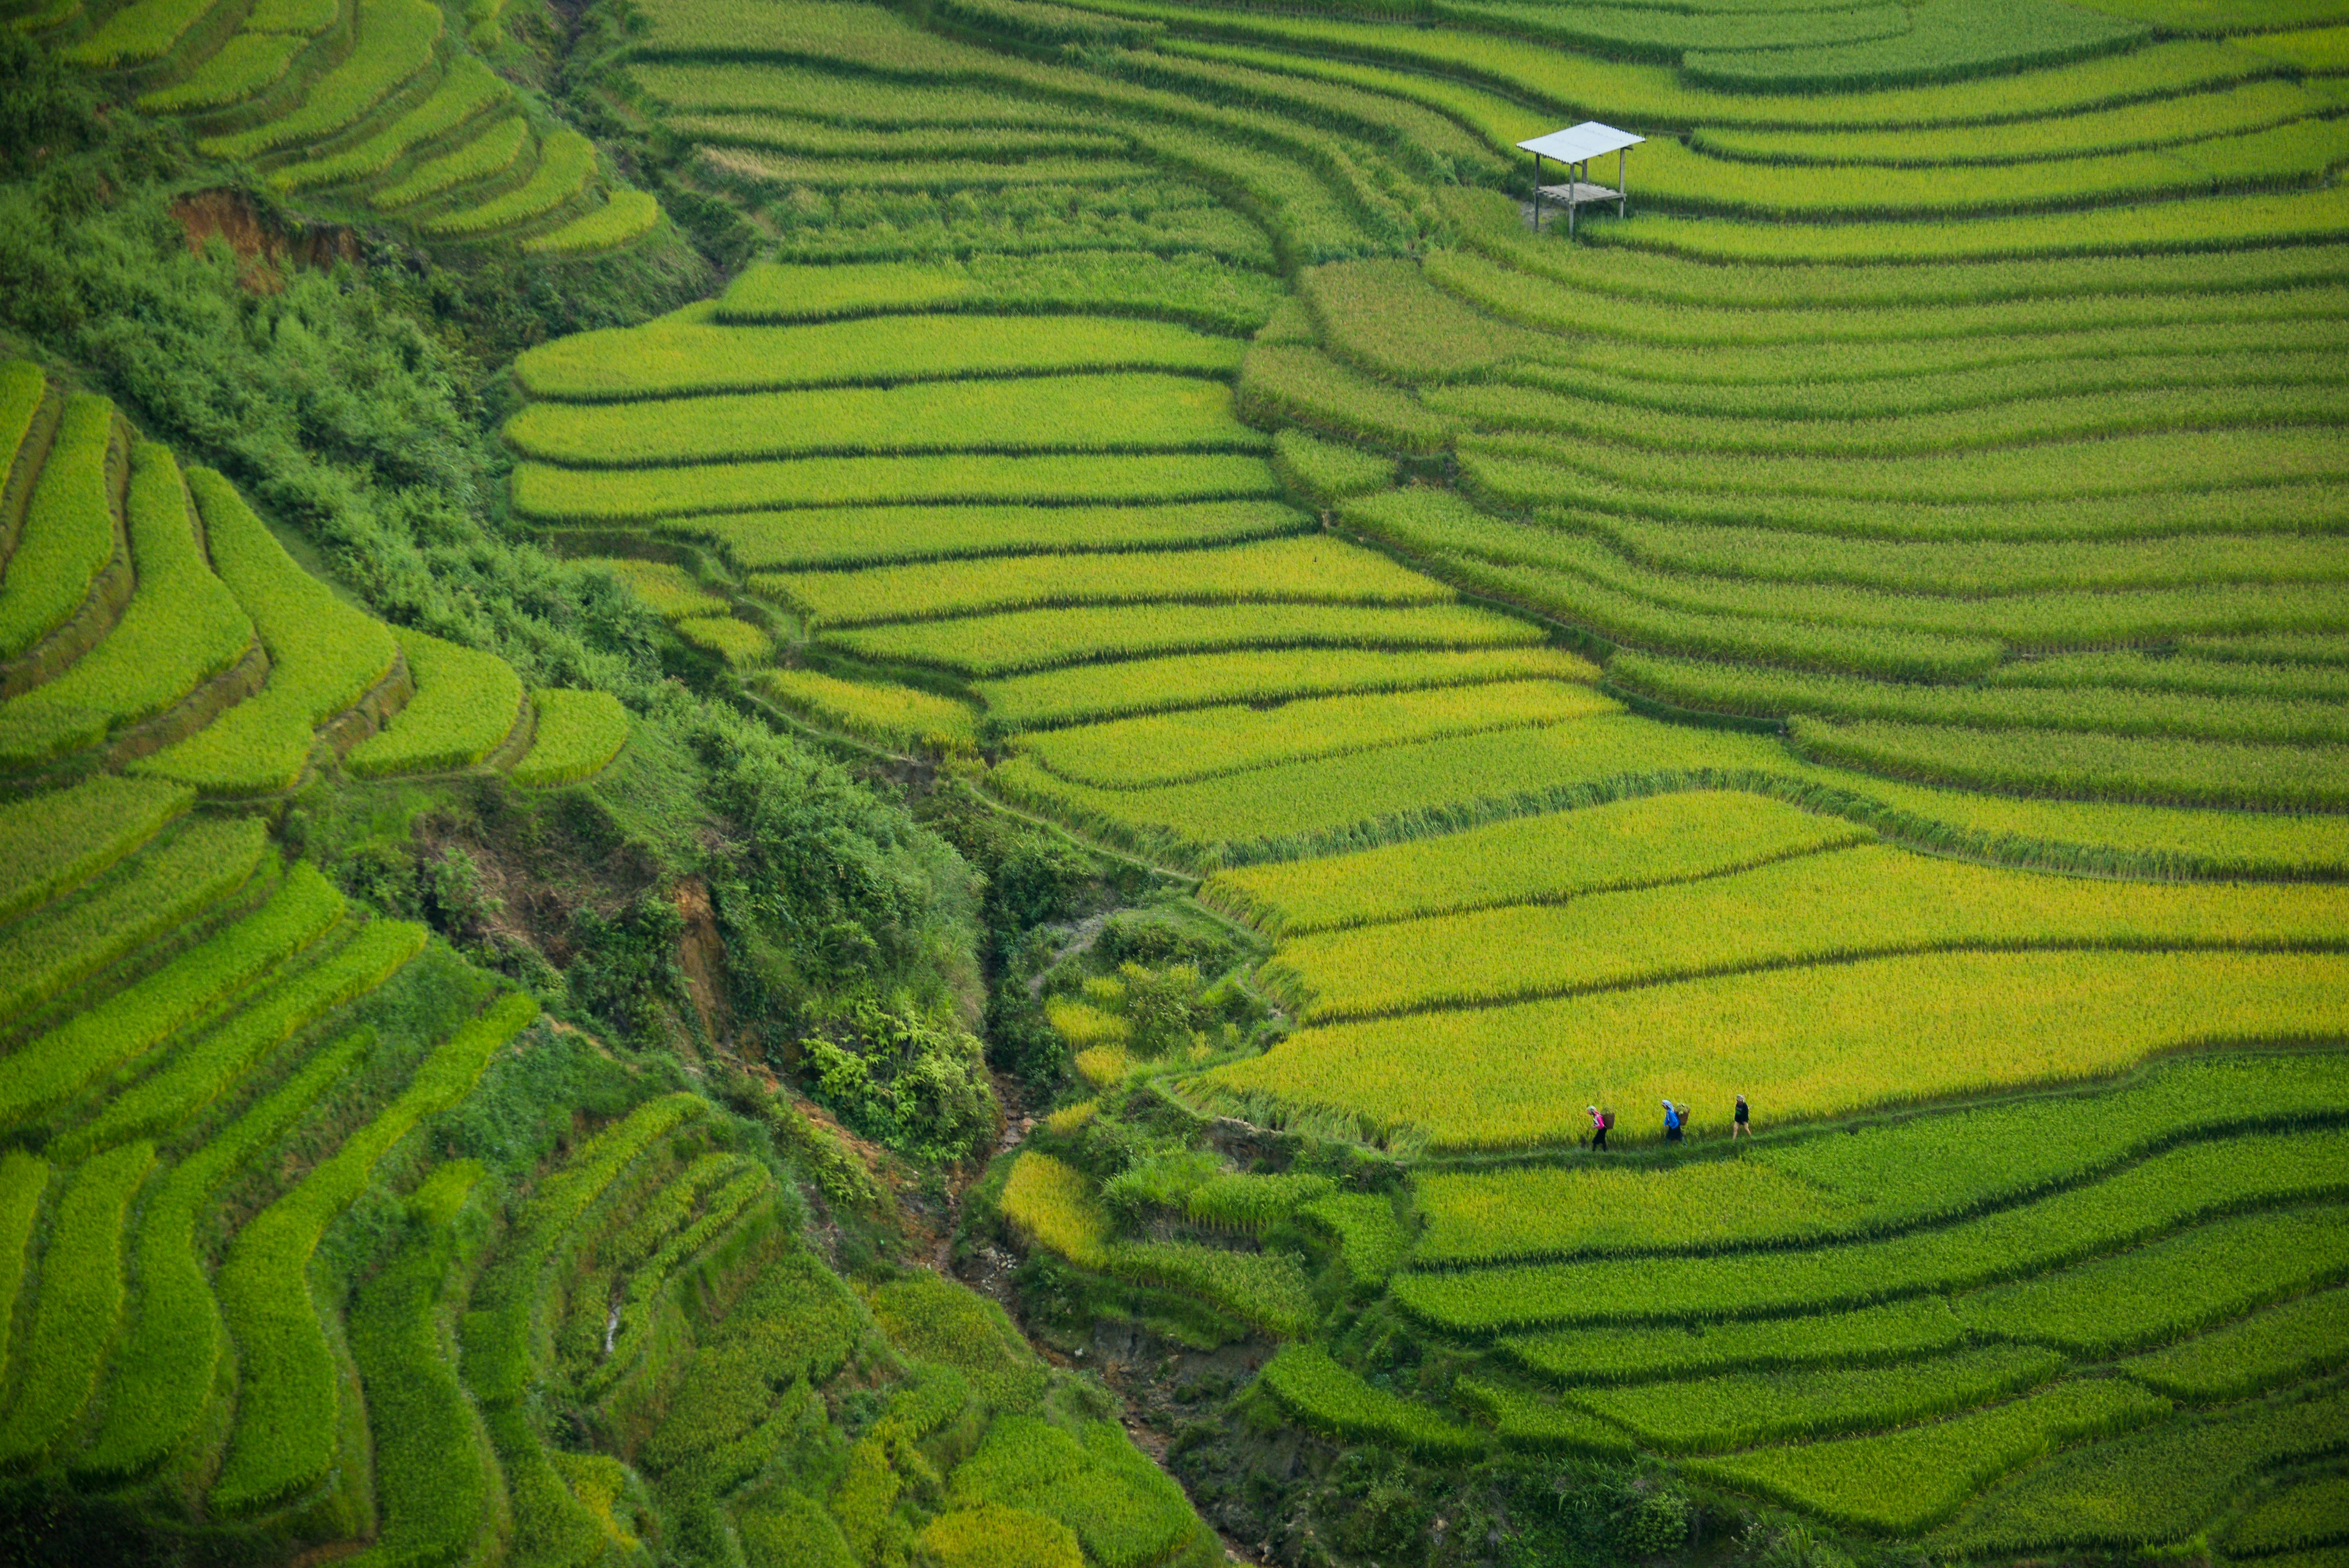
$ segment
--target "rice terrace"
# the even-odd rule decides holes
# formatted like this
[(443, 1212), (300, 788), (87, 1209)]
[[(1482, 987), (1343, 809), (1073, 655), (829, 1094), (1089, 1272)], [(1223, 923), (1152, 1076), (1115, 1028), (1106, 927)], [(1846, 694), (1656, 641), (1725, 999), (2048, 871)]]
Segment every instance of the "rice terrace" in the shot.
[(353, 1568), (2349, 1568), (2349, 185), (2348, 0), (0, 0), (0, 1565)]

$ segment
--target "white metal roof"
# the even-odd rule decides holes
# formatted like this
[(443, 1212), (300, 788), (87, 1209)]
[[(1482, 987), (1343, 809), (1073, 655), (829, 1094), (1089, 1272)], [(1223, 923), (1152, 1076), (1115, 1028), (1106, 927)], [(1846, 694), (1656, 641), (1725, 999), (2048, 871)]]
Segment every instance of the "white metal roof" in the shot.
[(1518, 148), (1560, 162), (1573, 163), (1641, 143), (1647, 139), (1594, 121), (1586, 122), (1516, 144)]

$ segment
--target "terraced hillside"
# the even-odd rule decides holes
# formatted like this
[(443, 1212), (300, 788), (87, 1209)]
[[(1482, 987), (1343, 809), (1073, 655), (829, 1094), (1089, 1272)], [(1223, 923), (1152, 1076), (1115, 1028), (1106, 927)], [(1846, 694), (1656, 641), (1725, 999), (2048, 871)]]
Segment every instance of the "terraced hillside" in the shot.
[[(1178, 995), (1185, 1026), (1162, 1027), (1172, 969), (1073, 955), (1038, 983), (1090, 1086), (999, 1175), (1011, 1229), (1125, 1302), (1185, 1296), (1287, 1346), (1259, 1387), (1299, 1425), (1450, 1462), (1502, 1449), (1670, 1459), (1680, 1486), (1976, 1559), (2209, 1540), (2259, 1556), (2304, 1472), (2344, 1444), (2338, 1050), (2344, 1040), (2344, 18), (2323, 8), (1951, 0), (1900, 6), (1435, 5), (1289, 15), (1230, 6), (954, 0), (925, 7), (647, 0), (608, 79), (679, 146), (678, 176), (735, 205), (769, 249), (713, 303), (523, 356), (512, 504), (576, 553), (601, 557), (730, 665), (746, 694), (864, 745), (942, 756), (995, 801), (1198, 882), (1198, 902), (1250, 930), (1262, 966)], [(1527, 227), (1520, 139), (1591, 117), (1635, 129), (1629, 220), (1586, 211), (1579, 244)], [(1185, 1474), (1219, 1523), (1278, 1535), (1242, 1478), (1203, 1455)], [(1296, 1026), (1261, 1051), (1226, 1026), (1253, 987)], [(1694, 1144), (1660, 1140), (1661, 1101), (1692, 1108)], [(1622, 1109), (1605, 1154), (1587, 1148), (1594, 1106)], [(1725, 1140), (1741, 1092), (1763, 1136)], [(1683, 1544), (1683, 1515), (1632, 1545)]]
[(305, 570), (226, 480), (137, 436), (106, 397), (65, 390), (21, 361), (0, 365), (0, 442), (8, 450), (0, 685), (0, 1492), (14, 1562), (281, 1561), (315, 1551), (375, 1563), (650, 1563), (654, 1559), (842, 1564), (921, 1551), (941, 1564), (1206, 1562), (1210, 1541), (1177, 1487), (1137, 1453), (1092, 1392), (1043, 1366), (993, 1305), (924, 1270), (856, 1295), (804, 1241), (803, 1169), (844, 1209), (877, 1205), (873, 1178), (831, 1132), (740, 1071), (721, 1099), (626, 1063), (422, 923), (370, 913), (309, 855), (340, 811), (407, 822), (425, 788), (474, 783), (525, 815), (542, 799), (553, 821), (593, 820), (593, 798), (555, 786), (667, 766), (608, 691), (529, 691), (503, 659), (375, 619)]
[(506, 50), (497, 6), (476, 4), (470, 14), (427, 0), (133, 0), (118, 5), (74, 1), (18, 15), (17, 27), (58, 41), (67, 61), (132, 85), (140, 109), (186, 119), (203, 154), (254, 167), (273, 193), (319, 217), (396, 228), (428, 244), (517, 242), (525, 253), (564, 257), (614, 250), (648, 234), (661, 216), (652, 195), (613, 181), (588, 139), (491, 67)]

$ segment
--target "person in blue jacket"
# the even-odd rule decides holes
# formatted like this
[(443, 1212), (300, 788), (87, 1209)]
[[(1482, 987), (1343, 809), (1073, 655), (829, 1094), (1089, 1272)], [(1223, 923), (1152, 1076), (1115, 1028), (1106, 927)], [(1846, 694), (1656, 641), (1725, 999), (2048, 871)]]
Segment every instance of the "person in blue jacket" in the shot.
[(1667, 1143), (1677, 1143), (1682, 1141), (1682, 1123), (1680, 1112), (1668, 1098), (1662, 1101), (1664, 1115), (1664, 1134)]

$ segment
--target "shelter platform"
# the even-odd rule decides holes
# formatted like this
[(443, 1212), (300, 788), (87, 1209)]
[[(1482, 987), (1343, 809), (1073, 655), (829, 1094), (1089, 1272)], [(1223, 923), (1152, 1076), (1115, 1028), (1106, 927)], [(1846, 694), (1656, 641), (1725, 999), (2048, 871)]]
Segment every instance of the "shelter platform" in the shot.
[(1540, 191), (1545, 200), (1561, 205), (1576, 205), (1621, 201), (1622, 191), (1589, 182), (1576, 182), (1540, 186)]

